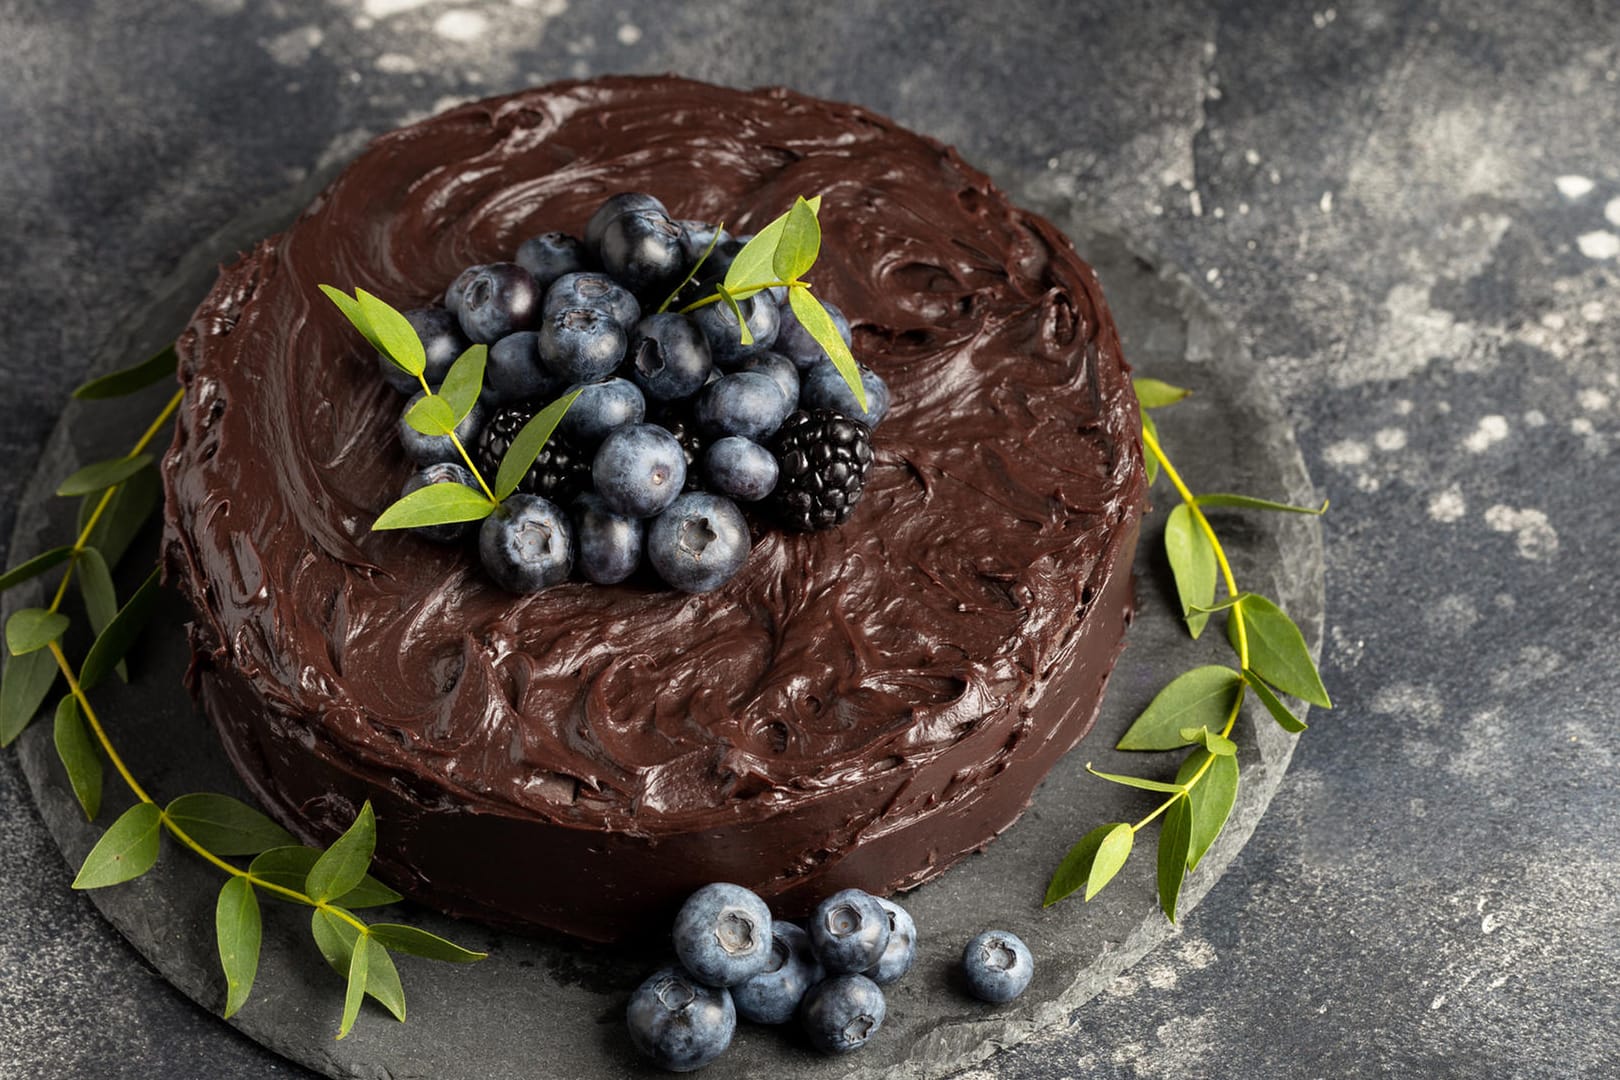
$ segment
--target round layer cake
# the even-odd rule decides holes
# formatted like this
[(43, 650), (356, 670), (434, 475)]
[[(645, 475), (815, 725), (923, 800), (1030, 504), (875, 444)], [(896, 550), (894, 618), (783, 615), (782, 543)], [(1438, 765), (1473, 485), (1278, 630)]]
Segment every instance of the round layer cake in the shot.
[[(664, 76), (562, 83), (464, 106), (377, 139), (293, 225), (225, 269), (178, 343), (186, 400), (165, 462), (167, 574), (195, 606), (193, 687), (248, 788), (298, 836), (329, 843), (369, 798), (378, 819), (377, 873), (412, 897), (455, 915), (609, 941), (654, 925), (693, 888), (716, 879), (746, 884), (790, 916), (843, 886), (887, 894), (928, 880), (1009, 827), (1049, 769), (1090, 727), (1132, 611), (1131, 567), (1145, 489), (1137, 410), (1115, 329), (1094, 274), (1050, 222), (1018, 208), (952, 150), (868, 111), (780, 90), (742, 92)], [(523, 597), (496, 588), (467, 552), (369, 528), (413, 470), (394, 436), (401, 400), (379, 379), (376, 358), (316, 286), (363, 287), (402, 309), (434, 302), (463, 266), (508, 257), (526, 237), (559, 228), (578, 234), (599, 202), (625, 189), (654, 193), (676, 217), (720, 221), (743, 233), (781, 214), (798, 195), (822, 195), (823, 251), (810, 279), (852, 319), (855, 355), (889, 382), (893, 412), (873, 437), (876, 458), (865, 499), (843, 527), (804, 535), (759, 527), (744, 570), (714, 593), (572, 583)]]

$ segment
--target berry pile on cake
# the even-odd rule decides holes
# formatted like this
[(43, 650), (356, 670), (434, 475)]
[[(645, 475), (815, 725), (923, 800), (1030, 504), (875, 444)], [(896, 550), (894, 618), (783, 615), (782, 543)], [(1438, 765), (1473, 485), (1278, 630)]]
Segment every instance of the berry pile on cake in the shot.
[[(744, 92), (664, 76), (562, 83), (461, 107), (378, 139), (288, 228), (227, 267), (178, 343), (186, 398), (165, 466), (167, 575), (194, 608), (192, 686), (247, 787), (298, 836), (329, 842), (369, 797), (378, 817), (377, 874), (414, 898), (455, 914), (604, 941), (654, 931), (693, 889), (718, 880), (749, 887), (787, 919), (852, 886), (882, 897), (925, 881), (989, 842), (1024, 810), (1038, 782), (1090, 727), (1132, 609), (1130, 570), (1145, 490), (1138, 412), (1112, 320), (1094, 274), (1051, 222), (1017, 207), (953, 151), (863, 109), (776, 90)], [(721, 302), (646, 327), (647, 372), (634, 335), (656, 313), (614, 319), (599, 278), (574, 279), (568, 309), (595, 313), (509, 332), (464, 318), (473, 273), (434, 320), (489, 336), (486, 417), (468, 451), (494, 454), (530, 421), (501, 410), (546, 401), (554, 381), (608, 368), (624, 332), (624, 356), (609, 372), (641, 396), (641, 417), (681, 445), (681, 466), (760, 524), (735, 575), (704, 593), (665, 587), (647, 566), (615, 585), (582, 576), (634, 544), (576, 557), (575, 576), (536, 593), (504, 590), (465, 547), (371, 527), (423, 466), (399, 437), (401, 401), (318, 284), (336, 281), (405, 309), (433, 308), (464, 269), (514, 259), (532, 282), (579, 252), (558, 230), (609, 260), (681, 241), (683, 262), (715, 236), (662, 221), (722, 222), (741, 238), (812, 192), (823, 196), (813, 295), (849, 315), (850, 352), (893, 393), (866, 462), (853, 414), (824, 367), (796, 368), (801, 418), (784, 407), (785, 366), (715, 355), (720, 338), (701, 335), (730, 397), (693, 390), (692, 328), (733, 313)], [(594, 491), (553, 500), (577, 531), (587, 515), (613, 514), (596, 471), (604, 445), (581, 442), (566, 420), (523, 481)], [(769, 496), (747, 502), (765, 467), (756, 451), (725, 442), (715, 417), (762, 400), (782, 413), (775, 432), (736, 435), (771, 453), (779, 475)], [(655, 192), (667, 210), (592, 237), (589, 222), (607, 198), (624, 191)], [(775, 353), (796, 354), (777, 296), (748, 304), (737, 327), (776, 316)], [(866, 479), (854, 512), (839, 504), (831, 460)], [(486, 280), (492, 294), (524, 279), (506, 270)], [(701, 300), (696, 281), (667, 311)], [(563, 295), (557, 278), (530, 303)]]

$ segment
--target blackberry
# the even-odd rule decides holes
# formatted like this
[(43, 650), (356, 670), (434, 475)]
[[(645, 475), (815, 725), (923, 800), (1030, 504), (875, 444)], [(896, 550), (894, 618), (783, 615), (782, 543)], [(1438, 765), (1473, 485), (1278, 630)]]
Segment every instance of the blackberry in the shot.
[[(554, 432), (518, 486), (518, 492), (542, 497), (566, 506), (579, 494), (590, 488), (592, 459)], [(547, 403), (534, 401), (521, 401), (501, 407), (485, 427), (478, 440), (477, 453), (481, 472), (492, 485), (503, 457), (520, 430)]]
[(869, 428), (860, 422), (831, 409), (797, 410), (782, 423), (773, 446), (781, 473), (772, 497), (773, 510), (786, 527), (799, 531), (811, 531), (836, 526), (847, 520), (862, 496), (872, 460)]
[(702, 469), (701, 461), (707, 447), (698, 432), (696, 422), (683, 412), (669, 410), (661, 411), (648, 421), (663, 427), (671, 433), (681, 445), (687, 466), (684, 491), (702, 490)]

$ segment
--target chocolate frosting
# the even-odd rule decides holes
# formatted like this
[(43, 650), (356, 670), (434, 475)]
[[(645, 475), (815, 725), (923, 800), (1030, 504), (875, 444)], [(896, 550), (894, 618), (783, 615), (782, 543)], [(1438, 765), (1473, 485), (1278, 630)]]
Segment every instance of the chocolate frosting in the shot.
[[(780, 90), (743, 92), (663, 76), (561, 83), (465, 106), (377, 139), (286, 231), (226, 267), (179, 342), (186, 399), (165, 465), (167, 571), (195, 607), (193, 684), (248, 786), (301, 837), (330, 842), (369, 797), (378, 811), (378, 871), (413, 897), (453, 913), (602, 940), (618, 938), (711, 879), (745, 883), (789, 915), (850, 884), (881, 894), (921, 882), (987, 842), (1020, 814), (1041, 776), (1088, 730), (1131, 611), (1130, 566), (1145, 487), (1135, 400), (1096, 276), (1048, 221), (1018, 209), (952, 150), (865, 110)], [(622, 190), (651, 191), (678, 217), (722, 220), (739, 233), (760, 227), (801, 195), (822, 194), (823, 252), (809, 278), (854, 321), (854, 349), (894, 390), (866, 497), (846, 526), (805, 536), (759, 527), (746, 568), (720, 591), (695, 597), (641, 583), (609, 588), (579, 582), (518, 598), (492, 585), (471, 553), (369, 528), (412, 470), (392, 433), (402, 402), (378, 377), (374, 357), (316, 285), (366, 288), (401, 308), (431, 303), (464, 265), (508, 257), (527, 236), (558, 228), (578, 232), (603, 198)]]

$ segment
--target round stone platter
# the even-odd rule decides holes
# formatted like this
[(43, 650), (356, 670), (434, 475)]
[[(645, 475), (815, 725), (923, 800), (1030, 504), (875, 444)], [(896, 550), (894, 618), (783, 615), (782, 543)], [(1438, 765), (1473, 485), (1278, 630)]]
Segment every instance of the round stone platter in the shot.
[[(706, 1077), (853, 1077), (898, 1080), (948, 1075), (1047, 1029), (1065, 1025), (1071, 1013), (1174, 931), (1156, 905), (1154, 826), (1143, 832), (1133, 859), (1096, 899), (1040, 906), (1047, 879), (1070, 845), (1098, 823), (1139, 819), (1155, 805), (1153, 795), (1091, 778), (1084, 767), (1172, 778), (1180, 754), (1122, 754), (1112, 745), (1157, 691), (1182, 670), (1231, 659), (1219, 630), (1193, 642), (1175, 614), (1161, 531), (1174, 494), (1161, 478), (1136, 561), (1137, 615), (1093, 733), (1053, 769), (1023, 817), (988, 848), (899, 900), (913, 913), (920, 933), (919, 961), (905, 980), (887, 989), (888, 1017), (879, 1035), (855, 1056), (820, 1058), (792, 1031), (741, 1025), (730, 1050), (703, 1072)], [(259, 971), (249, 1003), (229, 1022), (262, 1044), (329, 1077), (456, 1080), (504, 1076), (583, 1078), (657, 1074), (628, 1047), (622, 1012), (630, 989), (665, 958), (657, 946), (605, 948), (499, 933), (409, 905), (365, 913), (374, 921), (410, 921), (491, 955), (475, 966), (399, 958), (410, 1018), (401, 1025), (369, 999), (351, 1036), (335, 1040), (344, 987), (312, 946), (307, 910), (267, 901)], [(1234, 491), (1305, 504), (1317, 501), (1290, 427), (1259, 366), (1185, 279), (1110, 230), (1087, 223), (1070, 206), (1035, 200), (1096, 267), (1136, 371), (1194, 389), (1195, 396), (1157, 415), (1164, 443), (1194, 489)], [(160, 802), (194, 790), (244, 795), (208, 725), (181, 684), (188, 660), (182, 604), (167, 593), (159, 614), (130, 658), (131, 684), (111, 681), (96, 690), (94, 704), (136, 775)], [(212, 928), (219, 873), (167, 840), (158, 865), (139, 880), (88, 894), (102, 913), (155, 968), (202, 1007), (218, 1013), (225, 994)], [(116, 403), (69, 403), (20, 502), (10, 562), (72, 539), (74, 504), (49, 494), (78, 465), (124, 452), (173, 390), (166, 384)], [(1319, 650), (1324, 605), (1319, 521), (1299, 515), (1222, 513), (1215, 519), (1243, 588), (1277, 598)], [(285, 225), (316, 193), (325, 175), (247, 214), (199, 246), (109, 340), (95, 370), (124, 366), (171, 341), (212, 282), (217, 264)], [(1284, 774), (1294, 743), (1252, 703), (1236, 732), (1242, 776), (1236, 806), (1222, 836), (1184, 886), (1179, 910), (1190, 911), (1246, 842)], [(130, 798), (110, 769), (101, 815), (87, 824), (55, 756), (47, 713), (18, 739), (22, 766), (47, 827), (74, 868)], [(965, 941), (992, 926), (1020, 934), (1034, 952), (1036, 979), (1019, 1001), (995, 1008), (967, 997), (953, 969)], [(120, 595), (127, 596), (153, 563), (155, 526), (119, 569)], [(54, 573), (6, 594), (5, 611), (37, 603)], [(82, 656), (85, 642), (69, 637), (70, 654)], [(490, 852), (491, 859), (524, 858), (523, 852)]]

